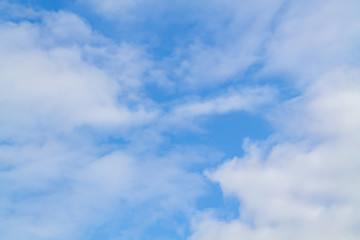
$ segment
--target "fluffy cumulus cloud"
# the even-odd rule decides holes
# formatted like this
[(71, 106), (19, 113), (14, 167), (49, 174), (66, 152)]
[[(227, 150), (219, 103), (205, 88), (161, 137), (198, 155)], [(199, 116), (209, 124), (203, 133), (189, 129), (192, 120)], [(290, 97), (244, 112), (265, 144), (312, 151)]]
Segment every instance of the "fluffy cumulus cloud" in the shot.
[[(335, 71), (320, 81), (326, 81), (327, 86), (314, 86), (302, 97), (292, 102), (288, 103), (287, 110), (292, 112), (290, 116), (286, 116), (286, 121), (291, 121), (289, 128), (273, 139), (261, 143), (247, 142), (245, 146), (246, 153), (244, 157), (232, 159), (216, 169), (207, 173), (209, 178), (219, 183), (225, 194), (235, 196), (240, 200), (239, 218), (229, 222), (222, 222), (213, 217), (205, 216), (195, 224), (197, 230), (191, 239), (315, 239), (323, 238), (330, 239), (359, 239), (359, 194), (357, 190), (358, 174), (360, 167), (357, 145), (360, 139), (359, 120), (360, 113), (358, 109), (360, 88), (358, 80), (360, 76), (358, 70), (347, 70)], [(340, 78), (342, 87), (337, 86)], [(336, 77), (335, 85), (332, 78)]]
[[(251, 1), (174, 1), (174, 5), (159, 0), (85, 1), (79, 0), (72, 3), (58, 2), (54, 5), (19, 1), (15, 4), (4, 1), (0, 5), (0, 123), (0, 238), (5, 240), (108, 239), (266, 240), (360, 239), (360, 194), (357, 189), (360, 167), (358, 148), (360, 140), (360, 73), (359, 69), (360, 5), (356, 0), (304, 1), (261, 0)], [(249, 125), (248, 131), (239, 132), (238, 127), (251, 122), (267, 122), (271, 127)], [(227, 198), (237, 199), (236, 209), (228, 206)], [(246, 135), (251, 132), (266, 135), (253, 140)], [(234, 119), (232, 131), (228, 130), (229, 119)], [(221, 148), (228, 143), (237, 149)], [(225, 159), (234, 152), (238, 155)]]
[(282, 103), (267, 115), (278, 131), (266, 141), (245, 141), (245, 156), (233, 158), (215, 169), (207, 171), (207, 176), (214, 181), (219, 183), (225, 195), (236, 196), (240, 202), (239, 217), (230, 221), (219, 220), (214, 214), (204, 213), (195, 218), (193, 224), (195, 232), (190, 239), (322, 239), (358, 239), (360, 235), (358, 214), (360, 210), (357, 184), (359, 180), (360, 160), (357, 151), (360, 134), (359, 130), (360, 76), (353, 51), (360, 33), (355, 26), (360, 22), (355, 16), (359, 5), (350, 1), (345, 3), (337, 1), (326, 2), (318, 1), (308, 6), (293, 4), (284, 16), (285, 20), (281, 23), (269, 45), (270, 60), (266, 68), (272, 71), (282, 71), (298, 75), (296, 84), (302, 89), (299, 96)]

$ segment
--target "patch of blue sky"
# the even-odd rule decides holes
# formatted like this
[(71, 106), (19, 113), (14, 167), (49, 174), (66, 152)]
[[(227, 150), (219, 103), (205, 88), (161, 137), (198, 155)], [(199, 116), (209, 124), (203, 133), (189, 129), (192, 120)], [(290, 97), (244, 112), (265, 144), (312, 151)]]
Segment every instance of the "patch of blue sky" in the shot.
[(38, 0), (14, 0), (10, 3), (20, 4), (26, 7), (31, 8), (35, 10), (40, 10), (57, 11), (65, 9), (67, 9), (72, 6), (74, 5), (74, 1), (60, 0), (56, 1)]
[[(166, 134), (168, 140), (168, 144), (172, 145), (191, 146), (207, 146), (218, 150), (225, 154), (223, 158), (231, 158), (235, 156), (240, 156), (244, 153), (242, 147), (243, 139), (248, 138), (255, 140), (265, 140), (273, 131), (272, 127), (263, 117), (242, 111), (206, 117), (202, 120), (199, 120), (198, 126), (201, 128), (197, 131), (190, 131), (184, 130)], [(166, 143), (161, 147), (166, 147)]]
[(207, 186), (209, 189), (205, 195), (197, 199), (196, 204), (196, 210), (203, 211), (210, 210), (220, 219), (225, 221), (229, 221), (238, 217), (239, 217), (239, 213), (240, 203), (238, 199), (234, 196), (229, 195), (225, 196), (224, 195), (218, 183), (214, 183), (209, 181)]

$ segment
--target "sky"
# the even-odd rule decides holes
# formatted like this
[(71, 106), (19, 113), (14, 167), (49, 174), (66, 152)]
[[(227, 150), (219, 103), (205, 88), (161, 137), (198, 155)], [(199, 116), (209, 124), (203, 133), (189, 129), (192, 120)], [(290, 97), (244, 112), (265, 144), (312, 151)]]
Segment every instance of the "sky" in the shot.
[(1, 0), (0, 8), (0, 239), (9, 240), (284, 240), (360, 240), (360, 14), (360, 2), (356, 0), (171, 0), (57, 0)]

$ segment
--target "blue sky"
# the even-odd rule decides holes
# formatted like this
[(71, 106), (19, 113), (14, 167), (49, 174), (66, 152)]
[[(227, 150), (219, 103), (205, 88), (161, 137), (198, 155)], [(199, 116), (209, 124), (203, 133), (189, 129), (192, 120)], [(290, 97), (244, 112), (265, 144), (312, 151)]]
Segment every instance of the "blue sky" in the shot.
[(252, 1), (218, 0), (171, 1), (153, 0), (84, 0), (64, 1), (26, 0), (6, 1), (0, 3), (0, 239), (11, 240), (105, 240), (185, 239), (190, 240), (265, 240), (360, 239), (360, 195), (358, 189), (360, 162), (358, 147), (360, 140), (360, 73), (359, 69), (360, 3), (355, 0), (317, 0), (313, 1), (257, 0)]

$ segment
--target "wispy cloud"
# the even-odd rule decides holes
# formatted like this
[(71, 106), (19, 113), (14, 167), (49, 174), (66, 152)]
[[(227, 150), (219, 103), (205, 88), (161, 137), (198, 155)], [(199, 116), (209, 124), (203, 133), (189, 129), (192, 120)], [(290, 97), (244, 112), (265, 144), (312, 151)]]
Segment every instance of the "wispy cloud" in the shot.
[(275, 101), (276, 97), (276, 90), (269, 87), (260, 87), (258, 88), (246, 88), (238, 90), (232, 89), (222, 95), (207, 99), (195, 100), (191, 100), (185, 103), (176, 105), (170, 111), (168, 115), (165, 115), (164, 124), (175, 124), (190, 123), (197, 118), (201, 117), (205, 117), (209, 115), (214, 115), (223, 114), (240, 111), (256, 112), (258, 109), (264, 106), (269, 105)]
[[(37, 4), (34, 10), (25, 4), (0, 3), (1, 20), (0, 27), (0, 239), (185, 239), (200, 240), (217, 239), (358, 239), (360, 197), (356, 188), (360, 168), (357, 146), (360, 141), (360, 93), (357, 46), (359, 41), (359, 4), (355, 1), (283, 1), (279, 0), (263, 1), (203, 1), (166, 3), (162, 1), (79, 1), (65, 6), (58, 2), (60, 11), (49, 10), (47, 5)], [(201, 128), (209, 132), (215, 130), (203, 123), (221, 115), (232, 116), (238, 113), (271, 122), (275, 133), (262, 140), (248, 139), (243, 142), (244, 154), (225, 161), (220, 148), (223, 138), (216, 136), (211, 146), (203, 142)], [(217, 214), (222, 203), (217, 183), (226, 197), (235, 197), (240, 203), (234, 218), (225, 220)], [(296, 97), (284, 91), (283, 85), (291, 86), (297, 93)], [(238, 133), (234, 130), (224, 133), (231, 136)], [(186, 130), (190, 136), (178, 136)], [(241, 152), (241, 146), (236, 146), (236, 153)]]

